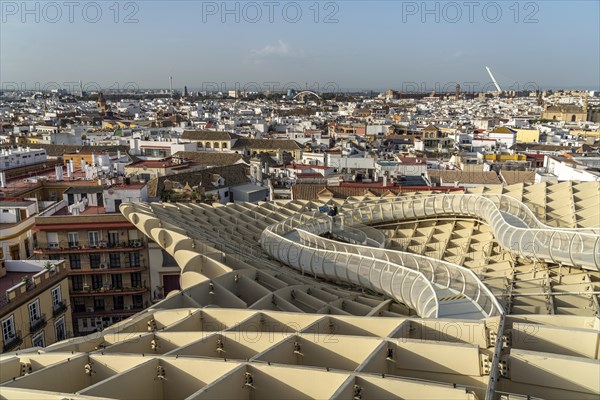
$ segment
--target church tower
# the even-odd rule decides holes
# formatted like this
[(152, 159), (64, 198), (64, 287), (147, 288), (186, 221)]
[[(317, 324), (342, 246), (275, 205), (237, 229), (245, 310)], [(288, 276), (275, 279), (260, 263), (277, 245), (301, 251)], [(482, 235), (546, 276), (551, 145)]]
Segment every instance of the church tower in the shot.
[(104, 114), (105, 113), (108, 111), (108, 107), (105, 99), (102, 92), (100, 92), (97, 100), (96, 105), (100, 113)]

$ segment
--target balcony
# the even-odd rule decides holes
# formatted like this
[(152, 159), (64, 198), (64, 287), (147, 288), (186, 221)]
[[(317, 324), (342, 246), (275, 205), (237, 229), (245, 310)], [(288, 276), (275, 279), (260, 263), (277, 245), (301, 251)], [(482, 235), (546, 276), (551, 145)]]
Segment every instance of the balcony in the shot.
[(30, 322), (30, 333), (32, 334), (43, 328), (46, 324), (46, 321), (45, 314), (42, 314), (39, 318), (34, 320)]
[(123, 309), (99, 309), (91, 307), (87, 308), (80, 309), (73, 313), (73, 318), (87, 318), (91, 317), (114, 316), (129, 316), (137, 313), (145, 309), (140, 305), (125, 305)]
[(148, 291), (148, 287), (124, 287), (120, 288), (110, 286), (93, 289), (85, 286), (83, 290), (74, 290), (71, 292), (71, 296), (74, 297), (97, 296), (102, 295), (121, 295), (140, 294), (144, 293)]
[(11, 350), (23, 343), (20, 330), (19, 332), (16, 332), (6, 340), (4, 342), (3, 348), (3, 352), (6, 352)]
[(85, 241), (80, 241), (74, 242), (70, 241), (52, 242), (47, 243), (47, 246), (36, 247), (34, 250), (34, 254), (62, 254), (85, 253), (110, 252), (120, 252), (133, 251), (145, 248), (147, 245), (147, 241), (141, 239), (139, 240), (131, 240), (118, 242), (106, 241), (93, 242)]
[(101, 274), (121, 274), (145, 271), (147, 268), (145, 262), (141, 261), (139, 265), (130, 266), (128, 263), (122, 263), (120, 267), (111, 267), (110, 265), (106, 265), (106, 267), (91, 267), (83, 269), (73, 269), (68, 273), (71, 275), (78, 275)]
[(64, 301), (61, 301), (54, 305), (53, 306), (53, 317), (57, 317), (58, 316), (67, 310), (68, 307), (67, 306)]

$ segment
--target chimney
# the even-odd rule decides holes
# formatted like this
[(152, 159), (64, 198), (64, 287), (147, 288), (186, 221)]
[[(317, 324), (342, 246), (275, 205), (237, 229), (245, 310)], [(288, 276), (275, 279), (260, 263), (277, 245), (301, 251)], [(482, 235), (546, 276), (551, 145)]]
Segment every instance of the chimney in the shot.
[(387, 176), (385, 173), (383, 176), (383, 187), (386, 187), (387, 185)]
[(57, 165), (55, 168), (56, 181), (59, 182), (59, 181), (63, 181), (64, 176), (63, 171), (63, 166), (61, 165)]
[(6, 188), (6, 181), (5, 172), (0, 172), (0, 187), (4, 188), (5, 186)]

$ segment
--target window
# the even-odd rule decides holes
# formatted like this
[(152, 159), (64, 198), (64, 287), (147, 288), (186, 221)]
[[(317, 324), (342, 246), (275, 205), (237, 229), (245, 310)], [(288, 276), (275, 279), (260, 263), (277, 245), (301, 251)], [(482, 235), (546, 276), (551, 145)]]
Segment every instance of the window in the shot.
[(140, 266), (140, 253), (138, 252), (130, 252), (129, 255), (130, 266), (135, 267)]
[(16, 335), (13, 316), (11, 315), (10, 317), (5, 319), (1, 322), (3, 339), (4, 343), (6, 343), (10, 341)]
[(112, 268), (120, 268), (121, 266), (121, 262), (120, 253), (110, 253), (109, 256), (109, 267)]
[(70, 268), (73, 269), (81, 269), (81, 259), (79, 254), (70, 254), (69, 257)]
[(24, 241), (25, 254), (27, 259), (28, 259), (31, 257), (30, 242), (29, 238), (25, 238)]
[(97, 231), (88, 231), (88, 236), (89, 246), (92, 247), (97, 247), (99, 244), (99, 232)]
[(131, 273), (131, 283), (132, 287), (136, 287), (137, 288), (141, 287), (141, 273), (139, 272), (135, 272), (137, 273)]
[(19, 260), (20, 258), (19, 244), (9, 245), (9, 252), (12, 260)]
[(64, 317), (60, 317), (55, 323), (55, 332), (56, 340), (57, 342), (66, 339), (66, 333), (65, 322)]
[(50, 191), (49, 194), (49, 200), (52, 201), (56, 201), (56, 191)]
[(28, 307), (29, 309), (29, 313), (30, 321), (33, 322), (39, 320), (41, 317), (39, 301), (37, 298), (34, 302), (30, 303)]
[(227, 142), (222, 142), (221, 146), (222, 148), (223, 149), (227, 149), (228, 146)]
[(111, 280), (112, 288), (119, 288), (119, 289), (123, 287), (122, 284), (122, 275), (120, 274), (112, 274), (111, 276)]
[(85, 299), (80, 297), (75, 297), (77, 298), (73, 298), (73, 304), (72, 302), (74, 312), (86, 312), (86, 310)]
[(44, 332), (42, 331), (41, 333), (36, 336), (32, 338), (32, 346), (35, 347), (45, 347)]
[(59, 285), (51, 290), (52, 304), (53, 306), (57, 306), (62, 300), (61, 289)]
[(116, 310), (123, 310), (124, 308), (124, 300), (123, 296), (113, 296), (113, 309)]
[(143, 306), (143, 299), (142, 295), (132, 295), (133, 308), (136, 309), (141, 309)]
[(74, 291), (79, 291), (83, 290), (83, 276), (77, 275), (73, 275), (75, 276), (71, 276), (72, 283), (72, 287)]
[(113, 247), (117, 245), (118, 241), (119, 234), (118, 231), (109, 231), (108, 234), (108, 245), (109, 247)]
[(97, 311), (104, 311), (105, 309), (105, 303), (104, 298), (98, 297), (94, 297), (94, 310)]
[(59, 246), (58, 233), (56, 232), (49, 232), (47, 233), (47, 237), (48, 247), (51, 248), (58, 248)]
[(95, 274), (91, 276), (92, 282), (92, 289), (100, 289), (103, 285), (102, 279), (102, 275)]
[(69, 232), (68, 235), (69, 248), (75, 248), (79, 246), (78, 232)]
[(93, 269), (97, 269), (100, 268), (101, 260), (101, 255), (97, 253), (92, 253), (94, 254), (89, 254), (90, 267)]

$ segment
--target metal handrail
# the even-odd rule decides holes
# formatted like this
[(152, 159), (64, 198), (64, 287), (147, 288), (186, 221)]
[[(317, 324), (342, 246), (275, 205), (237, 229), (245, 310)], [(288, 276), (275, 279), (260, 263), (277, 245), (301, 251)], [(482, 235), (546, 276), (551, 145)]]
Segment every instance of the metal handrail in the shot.
[[(371, 223), (448, 214), (453, 215), (465, 215), (482, 219), (489, 224), (499, 244), (519, 256), (594, 269), (600, 269), (600, 247), (600, 237), (593, 228), (561, 229), (547, 226), (540, 222), (530, 209), (521, 202), (505, 195), (446, 194), (422, 198), (403, 199), (398, 197), (389, 201), (364, 201), (353, 208), (353, 204), (347, 205), (341, 218), (342, 226)], [(473, 271), (460, 265), (422, 256), (418, 258), (410, 253), (375, 248), (358, 244), (346, 244), (319, 237), (306, 242), (313, 246), (317, 245), (319, 240), (322, 248), (375, 259), (384, 257), (394, 265), (404, 267), (405, 259), (410, 257), (415, 270), (427, 277), (429, 281), (441, 285), (443, 276), (447, 278), (445, 286), (469, 297), (489, 316), (503, 314), (504, 310), (489, 288), (481, 281)], [(262, 236), (273, 235), (280, 240), (285, 240), (284, 235), (294, 230), (307, 234), (320, 235), (333, 230), (331, 219), (317, 212), (293, 216), (266, 228)], [(276, 258), (290, 263), (290, 255), (286, 254), (285, 258), (271, 254)], [(420, 265), (424, 263), (429, 265), (431, 271), (425, 272)], [(457, 282), (461, 287), (453, 287)], [(369, 281), (367, 285), (372, 286), (373, 282)], [(489, 311), (486, 307), (491, 302)], [(312, 247), (313, 252), (319, 250)]]
[[(369, 272), (369, 277), (376, 266), (381, 267), (381, 272), (386, 267), (391, 268), (396, 271), (402, 271), (404, 276), (412, 276), (412, 283), (420, 282), (422, 289), (415, 294), (414, 284), (412, 290), (408, 296), (402, 294), (396, 295), (389, 288), (381, 287), (370, 280), (373, 289), (386, 293), (413, 308), (420, 315), (424, 317), (437, 317), (439, 306), (434, 287), (428, 279), (420, 272), (392, 263), (363, 255), (356, 254), (339, 251), (329, 251), (315, 248), (290, 240), (266, 229), (261, 239), (261, 244), (267, 253), (276, 259), (283, 260), (286, 264), (303, 272), (309, 272), (302, 264), (301, 252), (308, 250), (314, 254), (318, 254), (322, 261), (319, 270), (315, 271), (314, 256), (311, 260), (310, 271), (318, 276), (330, 279), (344, 281), (357, 285), (362, 285), (360, 280), (361, 274), (357, 269), (356, 279), (350, 279), (346, 276), (339, 276), (336, 272), (336, 265), (346, 266), (352, 262), (360, 267), (365, 261), (372, 263)], [(426, 301), (418, 303), (418, 299), (422, 296), (422, 292), (429, 292), (430, 295), (426, 297)], [(326, 266), (325, 262), (333, 260), (331, 267)], [(291, 257), (293, 248), (298, 257)], [(433, 300), (433, 305), (425, 308)], [(345, 262), (337, 260), (344, 257)]]

